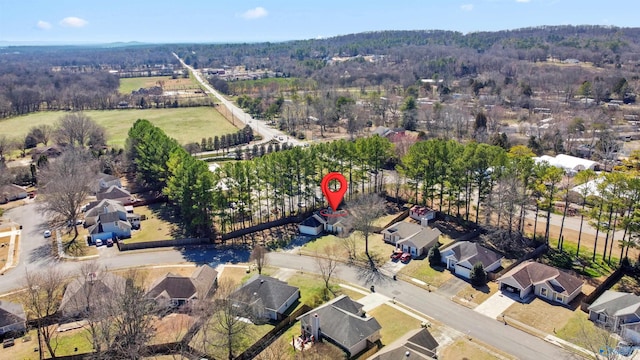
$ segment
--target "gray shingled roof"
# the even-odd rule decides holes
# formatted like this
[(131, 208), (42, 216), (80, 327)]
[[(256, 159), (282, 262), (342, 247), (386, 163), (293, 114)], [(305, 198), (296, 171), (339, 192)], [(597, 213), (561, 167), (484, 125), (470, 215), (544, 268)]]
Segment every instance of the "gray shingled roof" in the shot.
[(293, 294), (299, 290), (298, 288), (287, 284), (287, 283), (271, 277), (262, 275), (254, 275), (241, 287), (233, 293), (231, 297), (237, 299), (251, 299), (255, 297), (261, 299), (263, 305), (266, 309), (275, 311), (281, 307)]
[[(362, 307), (362, 305), (343, 295), (297, 318), (307, 323), (310, 323), (310, 317), (317, 314), (320, 319), (320, 327), (322, 336), (329, 338), (347, 349), (349, 349), (364, 339), (370, 336), (382, 328), (375, 318), (371, 317), (367, 318), (359, 316), (359, 311)], [(351, 311), (347, 309), (355, 310), (356, 312)]]
[(120, 220), (119, 214), (116, 212), (107, 212), (109, 213), (104, 213), (99, 215), (98, 218), (98, 222), (103, 223), (109, 223), (116, 222)]
[(304, 220), (300, 225), (304, 226), (315, 227), (313, 228), (323, 225), (318, 219), (313, 216), (311, 216)]
[(502, 257), (502, 256), (484, 247), (477, 243), (468, 242), (459, 242), (450, 248), (453, 251), (458, 262), (467, 261), (473, 265), (474, 265), (478, 262), (482, 263), (483, 267), (486, 267), (494, 263)]
[(537, 285), (546, 282), (548, 282), (553, 279), (559, 283), (561, 288), (554, 287), (556, 292), (567, 295), (571, 294), (583, 284), (582, 280), (548, 265), (535, 262), (528, 261), (521, 264), (499, 278), (499, 281), (508, 277), (513, 277), (523, 289), (531, 285)]
[(125, 189), (119, 187), (115, 185), (111, 185), (111, 186), (103, 191), (96, 194), (97, 200), (110, 199), (130, 198), (131, 196), (130, 192)]
[(399, 222), (387, 228), (381, 232), (386, 233), (397, 235), (402, 239), (404, 239), (414, 235), (422, 231), (423, 227), (417, 224), (403, 221), (404, 222)]
[(408, 335), (389, 345), (384, 348), (373, 357), (370, 359), (375, 360), (389, 360), (406, 359), (406, 353), (409, 352), (409, 359), (433, 359), (436, 354), (436, 351), (439, 344), (426, 328), (413, 330)]
[(0, 328), (18, 323), (24, 322), (26, 321), (26, 317), (23, 306), (22, 304), (18, 303), (4, 301), (0, 301)]
[(96, 217), (103, 213), (120, 211), (126, 213), (126, 210), (122, 204), (118, 201), (113, 200), (109, 199), (104, 199), (94, 205), (86, 212), (85, 217)]
[(152, 285), (146, 296), (154, 299), (162, 294), (166, 294), (170, 299), (190, 299), (195, 296), (200, 297), (205, 297), (209, 295), (210, 290), (213, 286), (217, 277), (217, 271), (206, 264), (196, 270), (191, 277), (180, 276), (170, 273), (161, 278)]
[(610, 290), (607, 290), (588, 307), (589, 310), (599, 313), (604, 313), (610, 316), (621, 316), (634, 314), (640, 318), (640, 296), (630, 293), (619, 292)]
[(67, 286), (64, 293), (63, 298), (58, 309), (65, 313), (77, 313), (83, 311), (87, 306), (87, 298), (91, 301), (98, 303), (104, 299), (111, 298), (120, 294), (125, 290), (125, 279), (117, 275), (106, 272), (96, 273), (92, 276), (83, 277), (79, 277), (71, 281)]

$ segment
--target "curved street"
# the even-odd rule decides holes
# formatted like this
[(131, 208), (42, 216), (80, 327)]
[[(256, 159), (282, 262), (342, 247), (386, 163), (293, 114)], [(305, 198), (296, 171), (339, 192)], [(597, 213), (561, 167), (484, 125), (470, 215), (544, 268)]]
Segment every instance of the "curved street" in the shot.
[[(395, 281), (388, 277), (352, 266), (339, 264), (335, 277), (366, 288), (374, 284), (377, 292), (397, 301), (462, 333), (522, 359), (561, 359), (578, 358), (577, 356), (541, 339), (485, 316), (451, 301), (446, 297), (435, 292), (430, 292), (403, 281)], [(46, 271), (47, 267), (55, 266), (70, 274), (79, 271), (81, 261), (61, 261), (54, 257), (50, 239), (46, 239), (41, 235), (46, 226), (42, 217), (36, 216), (36, 202), (7, 211), (5, 217), (23, 225), (19, 251), (19, 260), (16, 267), (6, 272), (0, 279), (0, 293), (6, 293), (22, 288), (25, 271)], [(184, 247), (186, 248), (120, 252), (114, 247), (101, 249), (101, 256), (94, 261), (109, 269), (188, 263), (216, 265), (248, 261), (249, 255), (248, 251), (217, 250), (207, 246)], [(305, 271), (318, 272), (317, 265), (313, 258), (297, 255), (291, 252), (274, 252), (269, 254), (269, 265), (277, 267)]]

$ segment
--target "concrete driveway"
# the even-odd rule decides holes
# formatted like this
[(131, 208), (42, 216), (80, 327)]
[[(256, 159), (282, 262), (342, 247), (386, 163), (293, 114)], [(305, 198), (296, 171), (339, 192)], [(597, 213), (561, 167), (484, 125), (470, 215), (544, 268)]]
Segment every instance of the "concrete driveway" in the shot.
[(489, 317), (495, 319), (502, 314), (512, 305), (518, 301), (505, 294), (501, 291), (498, 291), (497, 293), (491, 296), (481, 304), (477, 306), (474, 310), (477, 312)]

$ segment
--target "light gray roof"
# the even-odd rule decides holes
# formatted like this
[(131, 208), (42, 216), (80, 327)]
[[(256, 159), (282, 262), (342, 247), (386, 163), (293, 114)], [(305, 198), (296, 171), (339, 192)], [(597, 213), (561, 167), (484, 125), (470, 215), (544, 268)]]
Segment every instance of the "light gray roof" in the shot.
[(113, 199), (130, 198), (131, 196), (130, 192), (122, 188), (115, 185), (111, 185), (111, 186), (103, 191), (97, 193), (96, 196), (97, 200), (109, 199)]
[(104, 272), (100, 272), (85, 276), (77, 277), (68, 284), (66, 288), (60, 305), (59, 310), (66, 314), (72, 314), (79, 313), (85, 310), (88, 305), (96, 305), (103, 301), (123, 293), (125, 289), (125, 279), (112, 273)]
[(259, 298), (266, 309), (276, 311), (295, 293), (299, 290), (298, 288), (287, 284), (287, 283), (271, 277), (257, 274), (251, 278), (241, 287), (233, 293), (231, 297), (244, 301), (244, 299), (251, 299), (255, 297)]
[(406, 239), (398, 241), (398, 244), (412, 246), (419, 249), (422, 248), (429, 248), (436, 244), (441, 234), (440, 230), (436, 228), (424, 228), (419, 232)]
[(607, 290), (588, 307), (589, 310), (599, 313), (604, 313), (610, 316), (621, 316), (634, 314), (640, 318), (640, 296), (630, 293), (619, 292), (611, 290)]
[(392, 225), (386, 229), (381, 232), (390, 234), (397, 235), (402, 239), (404, 239), (414, 235), (421, 231), (423, 228), (422, 226), (414, 223), (406, 222), (402, 221)]
[(124, 207), (121, 202), (109, 199), (104, 199), (99, 202), (93, 206), (86, 212), (85, 217), (94, 217), (98, 216), (103, 213), (110, 212), (120, 211), (121, 212), (126, 213), (126, 209)]
[(476, 243), (464, 241), (457, 243), (450, 248), (454, 253), (454, 255), (458, 262), (468, 261), (471, 265), (475, 265), (478, 262), (482, 263), (483, 267), (487, 267), (502, 258), (502, 256)]
[(310, 317), (317, 314), (320, 319), (320, 327), (322, 336), (329, 338), (347, 349), (351, 348), (358, 343), (381, 329), (380, 325), (375, 318), (370, 317), (366, 318), (359, 315), (362, 305), (352, 300), (344, 294), (327, 303), (306, 313), (298, 318), (310, 324)]

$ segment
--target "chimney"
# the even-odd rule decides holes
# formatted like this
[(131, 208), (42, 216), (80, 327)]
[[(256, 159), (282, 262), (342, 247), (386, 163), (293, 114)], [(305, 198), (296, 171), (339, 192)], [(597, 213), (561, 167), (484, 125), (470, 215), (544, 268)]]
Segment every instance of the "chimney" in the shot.
[(311, 320), (311, 334), (314, 338), (317, 342), (319, 339), (320, 325), (320, 321), (319, 317), (317, 313), (316, 313), (312, 315)]

